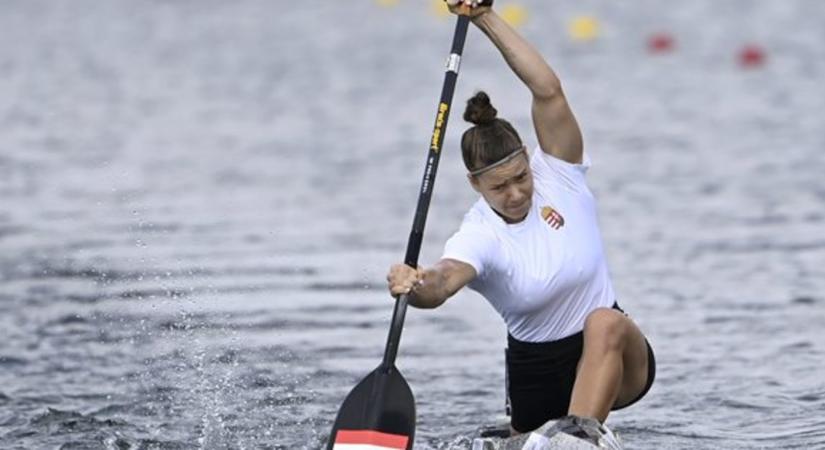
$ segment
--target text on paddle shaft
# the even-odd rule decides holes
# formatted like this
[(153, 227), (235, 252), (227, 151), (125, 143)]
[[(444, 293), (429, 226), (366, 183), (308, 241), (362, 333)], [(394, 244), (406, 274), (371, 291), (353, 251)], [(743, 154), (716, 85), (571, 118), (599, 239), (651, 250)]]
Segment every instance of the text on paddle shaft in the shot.
[(446, 114), (449, 108), (447, 104), (442, 102), (439, 106), (434, 129), (431, 142), (431, 150), (438, 152), (440, 147), (439, 142), (442, 134), (442, 130), (444, 123), (446, 119)]

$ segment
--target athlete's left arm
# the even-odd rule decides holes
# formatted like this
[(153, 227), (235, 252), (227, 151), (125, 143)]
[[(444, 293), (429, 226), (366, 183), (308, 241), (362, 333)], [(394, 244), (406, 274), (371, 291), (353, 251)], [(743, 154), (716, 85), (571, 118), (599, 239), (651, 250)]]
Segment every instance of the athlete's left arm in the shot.
[(473, 17), (473, 23), (483, 31), (497, 47), (512, 70), (524, 83), (532, 93), (532, 117), (538, 140), (543, 151), (567, 162), (577, 164), (582, 162), (583, 152), (583, 140), (579, 126), (563, 92), (559, 78), (541, 54), (491, 9)]

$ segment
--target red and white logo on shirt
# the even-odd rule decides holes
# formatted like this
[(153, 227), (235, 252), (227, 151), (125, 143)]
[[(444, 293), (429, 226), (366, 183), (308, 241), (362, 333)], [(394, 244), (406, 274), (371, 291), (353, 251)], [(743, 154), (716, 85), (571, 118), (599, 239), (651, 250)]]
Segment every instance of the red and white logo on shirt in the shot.
[(541, 208), (541, 215), (545, 222), (546, 222), (553, 228), (558, 230), (565, 225), (565, 221), (562, 215), (557, 211), (553, 208), (549, 206), (545, 206)]

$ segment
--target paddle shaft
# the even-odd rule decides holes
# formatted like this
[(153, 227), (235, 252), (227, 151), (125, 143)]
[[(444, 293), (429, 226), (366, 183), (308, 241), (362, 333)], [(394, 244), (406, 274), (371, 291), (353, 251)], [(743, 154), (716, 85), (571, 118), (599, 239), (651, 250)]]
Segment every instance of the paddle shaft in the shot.
[[(459, 70), (460, 63), (470, 19), (467, 15), (458, 15), (450, 55), (448, 61), (440, 100), (437, 110), (424, 173), (422, 180), (419, 197), (412, 228), (409, 238), (404, 262), (411, 267), (417, 267), (428, 212), (443, 143)], [(408, 303), (408, 295), (402, 295), (397, 298), (394, 309), (392, 322), (381, 367), (386, 370), (391, 370), (394, 366)]]

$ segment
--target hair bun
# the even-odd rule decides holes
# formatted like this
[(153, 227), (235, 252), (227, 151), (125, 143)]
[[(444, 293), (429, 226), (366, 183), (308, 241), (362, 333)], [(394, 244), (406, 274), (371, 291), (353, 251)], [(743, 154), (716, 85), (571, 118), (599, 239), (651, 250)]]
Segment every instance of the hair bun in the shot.
[(479, 91), (467, 101), (467, 105), (463, 117), (465, 121), (481, 126), (490, 124), (497, 118), (497, 111), (491, 104), (489, 96), (483, 91)]

